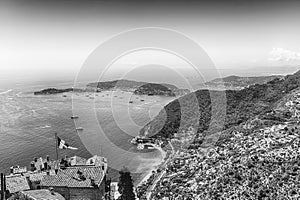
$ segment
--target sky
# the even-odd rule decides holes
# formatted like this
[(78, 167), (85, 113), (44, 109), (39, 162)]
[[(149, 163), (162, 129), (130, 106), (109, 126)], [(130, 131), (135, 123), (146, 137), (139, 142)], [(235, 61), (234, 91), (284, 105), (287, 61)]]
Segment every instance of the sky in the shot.
[[(50, 0), (2, 0), (0, 6), (0, 84), (7, 81), (24, 82), (48, 80), (73, 80), (79, 72), (89, 55), (100, 45), (113, 36), (127, 30), (144, 27), (160, 27), (177, 31), (190, 38), (203, 48), (222, 76), (236, 73), (238, 75), (260, 75), (264, 73), (291, 73), (300, 66), (300, 1), (257, 0), (203, 1), (188, 0), (184, 1), (175, 1), (167, 0), (163, 1), (105, 0)], [(128, 54), (114, 63), (116, 69), (120, 67), (161, 65), (170, 69), (188, 65), (162, 52), (147, 51), (143, 53)]]

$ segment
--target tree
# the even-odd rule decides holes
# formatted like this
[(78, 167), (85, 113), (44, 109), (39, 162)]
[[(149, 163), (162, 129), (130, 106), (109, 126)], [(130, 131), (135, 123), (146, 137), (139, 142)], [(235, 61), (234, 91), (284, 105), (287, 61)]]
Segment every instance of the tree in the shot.
[(136, 200), (133, 186), (133, 181), (131, 175), (129, 171), (126, 167), (123, 167), (119, 173), (120, 174), (118, 186), (118, 190), (121, 195), (119, 198), (119, 200)]

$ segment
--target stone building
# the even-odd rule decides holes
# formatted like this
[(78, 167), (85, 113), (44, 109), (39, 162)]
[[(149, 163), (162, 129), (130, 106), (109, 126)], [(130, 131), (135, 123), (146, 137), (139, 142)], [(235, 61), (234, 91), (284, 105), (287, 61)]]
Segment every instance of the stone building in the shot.
[(65, 200), (74, 200), (78, 199), (83, 200), (92, 200), (101, 199), (105, 195), (107, 182), (106, 178), (107, 172), (107, 159), (97, 155), (87, 159), (76, 156), (70, 158), (66, 157), (60, 160), (50, 160), (49, 156), (45, 159), (41, 158), (34, 158), (30, 166), (30, 170), (27, 170), (26, 167), (21, 168), (19, 167), (11, 167), (11, 174), (6, 176), (6, 189), (7, 197), (18, 194), (23, 191), (31, 191), (35, 190), (36, 192), (24, 192), (21, 194), (33, 194), (38, 195), (39, 191), (51, 190), (55, 193), (59, 193)]
[[(30, 189), (29, 185), (25, 176), (23, 176), (20, 174), (13, 174), (5, 176), (6, 182), (4, 192), (6, 197), (10, 197), (10, 196), (15, 194), (21, 191), (28, 190)], [(0, 183), (0, 188), (2, 188), (1, 181)], [(0, 194), (1, 196), (1, 192)]]
[(16, 196), (18, 199), (31, 200), (65, 200), (65, 198), (61, 195), (59, 193), (48, 190), (42, 189), (40, 190), (33, 190), (23, 191), (19, 192)]
[(106, 159), (99, 156), (95, 156), (85, 161), (84, 163), (85, 159), (78, 157), (73, 157), (67, 160), (65, 166), (61, 166), (54, 174), (49, 173), (44, 175), (40, 183), (40, 188), (45, 189), (53, 188), (55, 192), (59, 193), (67, 200), (74, 200), (81, 199), (92, 200), (101, 199), (105, 194), (105, 186), (106, 182), (107, 166)]

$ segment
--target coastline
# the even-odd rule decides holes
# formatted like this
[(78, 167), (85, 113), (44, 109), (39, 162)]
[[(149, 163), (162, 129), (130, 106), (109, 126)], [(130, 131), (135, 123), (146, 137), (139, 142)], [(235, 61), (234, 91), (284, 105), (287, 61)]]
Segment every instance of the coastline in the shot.
[[(111, 97), (106, 95), (110, 92), (101, 93), (92, 100), (83, 93), (74, 96), (68, 95), (66, 99), (61, 94), (55, 95), (34, 96), (32, 93), (32, 88), (26, 88), (21, 91), (17, 90), (4, 90), (5, 93), (1, 95), (1, 99), (5, 106), (1, 109), (6, 109), (10, 113), (2, 112), (0, 116), (3, 122), (0, 130), (5, 132), (5, 136), (1, 140), (9, 141), (1, 149), (0, 155), (4, 162), (0, 169), (8, 173), (9, 167), (15, 165), (28, 166), (31, 161), (33, 155), (37, 157), (41, 157), (48, 155), (55, 158), (55, 151), (48, 152), (47, 148), (53, 150), (52, 135), (53, 131), (58, 131), (61, 136), (70, 139), (76, 147), (80, 147), (78, 151), (65, 151), (64, 154), (70, 156), (76, 155), (85, 157), (90, 154), (82, 145), (80, 137), (75, 133), (74, 124), (74, 120), (70, 119), (73, 114), (70, 102), (71, 98), (78, 105), (75, 114), (81, 117), (75, 121), (84, 128), (84, 132), (87, 134), (98, 131), (98, 125), (91, 120), (94, 116), (85, 111), (90, 108), (92, 103), (98, 103), (97, 117), (103, 121), (105, 131), (110, 131), (114, 132), (116, 136), (111, 136), (112, 141), (118, 141), (118, 145), (125, 148), (129, 148), (128, 137), (117, 137), (117, 135), (122, 135), (113, 123), (109, 123), (113, 117), (105, 108), (109, 108)], [(108, 152), (101, 152), (109, 157), (118, 158), (130, 168), (138, 174), (134, 178), (135, 185), (148, 179), (151, 175), (153, 170), (156, 171), (165, 158), (165, 153), (159, 149), (154, 148), (149, 155), (142, 153), (141, 157), (125, 159), (125, 158), (112, 155)], [(140, 124), (144, 124), (148, 122), (148, 116), (146, 111), (157, 102), (162, 102), (166, 104), (173, 98), (169, 98), (154, 96), (142, 96), (143, 102), (138, 100), (130, 105), (133, 118)], [(131, 93), (123, 92), (119, 92), (115, 98), (115, 105), (119, 107), (118, 113), (120, 117), (128, 113), (125, 105), (129, 104), (127, 99)], [(131, 127), (124, 125), (124, 130), (132, 133), (138, 131)], [(111, 172), (111, 175), (114, 180), (118, 180), (118, 173)], [(21, 155), (18, 148), (26, 148), (27, 152)], [(159, 111), (158, 107), (154, 107), (153, 112), (158, 113)], [(38, 146), (32, 145), (34, 141), (38, 141)], [(9, 157), (15, 157), (15, 160), (10, 160)], [(5, 97), (12, 96), (12, 100)], [(137, 106), (140, 110), (135, 109)]]
[(154, 144), (152, 144), (153, 147), (160, 152), (162, 159), (161, 157), (160, 161), (150, 166), (149, 169), (143, 172), (141, 176), (136, 182), (135, 187), (137, 187), (141, 185), (147, 181), (151, 176), (152, 175), (152, 171), (156, 171), (166, 160), (165, 160), (167, 153), (166, 151), (165, 151), (160, 147)]

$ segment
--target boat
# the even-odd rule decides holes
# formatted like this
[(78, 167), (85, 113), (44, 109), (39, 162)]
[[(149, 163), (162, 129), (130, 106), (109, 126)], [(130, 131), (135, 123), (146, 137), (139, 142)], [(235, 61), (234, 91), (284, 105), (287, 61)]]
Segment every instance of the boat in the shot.
[(139, 100), (142, 101), (144, 101), (144, 99)]
[(139, 150), (143, 150), (144, 148), (144, 144), (138, 144), (137, 149)]
[(137, 144), (137, 138), (135, 136), (130, 142), (133, 144)]
[(133, 103), (133, 101), (129, 101), (129, 103)]
[(75, 129), (79, 131), (83, 130), (83, 128), (82, 127), (78, 127), (78, 128)]
[(74, 115), (70, 117), (72, 118), (70, 119), (75, 119), (80, 118), (76, 115)]
[(63, 97), (67, 97), (67, 95), (63, 95)]
[(145, 148), (150, 150), (155, 149), (154, 147), (150, 145), (146, 145)]

